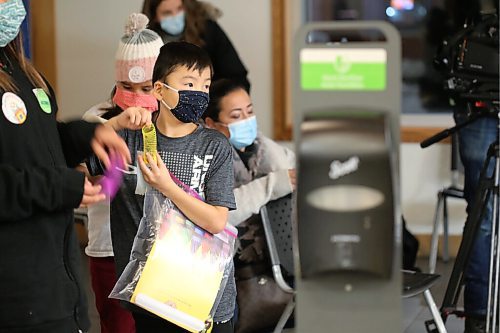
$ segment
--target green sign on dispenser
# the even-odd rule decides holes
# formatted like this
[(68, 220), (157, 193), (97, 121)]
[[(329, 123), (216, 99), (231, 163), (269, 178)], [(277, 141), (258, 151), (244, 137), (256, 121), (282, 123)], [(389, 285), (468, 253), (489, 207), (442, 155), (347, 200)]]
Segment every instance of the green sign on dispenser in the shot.
[(301, 86), (303, 90), (332, 90), (355, 91), (381, 91), (386, 89), (386, 76), (387, 54), (385, 49), (375, 49), (371, 48), (363, 49), (331, 49), (323, 48), (307, 49), (307, 48), (300, 51), (301, 75)]

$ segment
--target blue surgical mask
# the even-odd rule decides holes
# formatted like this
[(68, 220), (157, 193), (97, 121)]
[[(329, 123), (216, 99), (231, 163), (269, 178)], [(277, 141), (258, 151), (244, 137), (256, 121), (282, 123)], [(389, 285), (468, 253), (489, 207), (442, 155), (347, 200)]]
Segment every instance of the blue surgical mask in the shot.
[(188, 90), (179, 90), (175, 89), (164, 83), (162, 83), (165, 87), (174, 91), (179, 94), (179, 102), (173, 109), (163, 100), (160, 102), (165, 105), (179, 121), (186, 123), (194, 123), (198, 121), (206, 110), (208, 106), (209, 102), (209, 94), (205, 92), (200, 91)]
[(0, 4), (0, 47), (4, 47), (16, 38), (19, 33), (20, 27), (26, 16), (26, 11), (24, 6), (22, 0), (11, 0)]
[(168, 16), (162, 19), (160, 23), (162, 30), (163, 30), (167, 33), (174, 36), (180, 35), (184, 30), (185, 26), (185, 14), (184, 10), (173, 16)]
[(257, 123), (255, 115), (248, 118), (240, 121), (234, 122), (228, 125), (222, 124), (228, 127), (230, 135), (229, 140), (234, 147), (239, 150), (248, 146), (252, 144), (255, 140), (257, 136)]

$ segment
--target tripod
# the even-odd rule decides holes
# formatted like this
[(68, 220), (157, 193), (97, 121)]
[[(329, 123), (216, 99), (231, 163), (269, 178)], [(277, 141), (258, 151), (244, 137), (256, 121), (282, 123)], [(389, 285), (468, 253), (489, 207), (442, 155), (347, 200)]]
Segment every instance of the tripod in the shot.
[[(486, 333), (498, 332), (499, 304), (500, 247), (499, 240), (499, 185), (500, 165), (498, 133), (497, 141), (491, 144), (488, 150), (487, 157), (483, 165), (474, 201), (465, 225), (462, 240), (450, 278), (440, 311), (443, 321), (446, 322), (447, 317), (452, 314), (462, 317), (464, 313), (456, 308), (464, 281), (464, 273), (470, 258), (471, 252), (488, 203), (491, 197), (493, 202), (492, 227), (488, 292), (488, 299), (486, 323)], [(421, 143), (423, 148), (441, 140), (483, 116), (477, 112), (465, 122), (439, 133)], [(436, 332), (434, 319), (426, 322), (427, 331), (431, 333)], [(493, 160), (494, 162), (493, 172), (488, 173), (488, 167)]]

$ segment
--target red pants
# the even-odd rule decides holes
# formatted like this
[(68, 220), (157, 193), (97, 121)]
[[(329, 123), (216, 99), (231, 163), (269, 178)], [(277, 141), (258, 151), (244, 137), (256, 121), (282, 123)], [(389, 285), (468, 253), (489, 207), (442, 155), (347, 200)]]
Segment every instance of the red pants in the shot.
[(91, 280), (93, 290), (95, 295), (96, 305), (100, 318), (101, 333), (135, 333), (135, 324), (132, 316), (130, 312), (121, 307), (118, 300), (108, 298), (109, 295), (117, 280), (114, 261), (113, 257), (107, 257), (101, 258), (93, 257), (89, 257)]

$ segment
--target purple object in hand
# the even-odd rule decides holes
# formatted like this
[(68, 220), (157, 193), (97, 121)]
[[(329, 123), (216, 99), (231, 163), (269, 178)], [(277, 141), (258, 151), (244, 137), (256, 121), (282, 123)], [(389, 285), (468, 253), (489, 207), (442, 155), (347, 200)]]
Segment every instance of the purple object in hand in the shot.
[(104, 175), (98, 183), (102, 186), (101, 193), (105, 194), (108, 199), (113, 199), (121, 185), (123, 178), (123, 173), (119, 170), (124, 168), (123, 161), (120, 156), (115, 155), (110, 157), (110, 166), (105, 170)]

